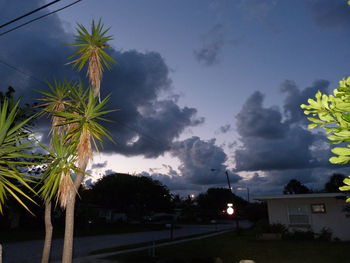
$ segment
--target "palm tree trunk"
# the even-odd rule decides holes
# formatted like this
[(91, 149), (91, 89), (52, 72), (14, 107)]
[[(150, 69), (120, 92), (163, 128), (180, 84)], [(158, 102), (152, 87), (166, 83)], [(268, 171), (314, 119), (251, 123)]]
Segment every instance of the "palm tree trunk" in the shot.
[(52, 242), (52, 238), (53, 228), (51, 220), (51, 201), (47, 200), (46, 202), (45, 200), (45, 217), (44, 215), (45, 223), (45, 238), (43, 250), (42, 255), (41, 263), (47, 263), (49, 262), (51, 247)]
[(2, 263), (2, 246), (0, 243), (0, 263)]
[[(73, 197), (68, 200), (66, 208), (65, 223), (64, 244), (62, 258), (62, 263), (70, 263), (72, 262), (73, 252), (73, 248), (74, 226), (74, 219), (75, 203), (77, 191), (74, 191), (74, 192), (72, 196)], [(79, 189), (84, 177), (84, 174), (78, 174), (74, 182), (75, 188), (75, 189)]]
[(74, 194), (72, 198), (68, 200), (66, 208), (65, 225), (64, 244), (62, 258), (62, 263), (70, 263), (72, 262), (73, 250), (73, 244), (74, 224), (74, 217), (75, 203), (76, 195)]

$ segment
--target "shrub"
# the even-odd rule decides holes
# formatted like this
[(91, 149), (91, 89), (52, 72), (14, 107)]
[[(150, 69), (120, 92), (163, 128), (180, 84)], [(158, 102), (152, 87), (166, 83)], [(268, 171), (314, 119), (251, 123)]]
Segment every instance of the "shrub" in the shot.
[(323, 227), (319, 235), (318, 236), (318, 240), (325, 241), (330, 241), (332, 240), (332, 236), (333, 234), (331, 229), (326, 227)]
[(269, 233), (275, 233), (284, 234), (287, 230), (286, 226), (282, 224), (278, 223), (270, 224), (265, 220), (261, 220), (256, 224), (255, 229), (256, 234)]
[(283, 233), (287, 232), (287, 227), (285, 225), (278, 223), (274, 224), (270, 224), (267, 230), (268, 230), (267, 233), (276, 233), (285, 234)]

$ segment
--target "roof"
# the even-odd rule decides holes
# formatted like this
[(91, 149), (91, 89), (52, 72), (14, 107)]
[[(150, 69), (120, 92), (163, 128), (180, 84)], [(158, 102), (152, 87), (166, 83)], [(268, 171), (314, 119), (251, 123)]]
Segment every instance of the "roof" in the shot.
[(331, 198), (342, 197), (346, 197), (350, 195), (350, 193), (314, 193), (310, 194), (297, 194), (279, 195), (259, 196), (253, 196), (253, 199), (256, 200), (263, 200), (282, 199), (289, 199), (308, 198)]

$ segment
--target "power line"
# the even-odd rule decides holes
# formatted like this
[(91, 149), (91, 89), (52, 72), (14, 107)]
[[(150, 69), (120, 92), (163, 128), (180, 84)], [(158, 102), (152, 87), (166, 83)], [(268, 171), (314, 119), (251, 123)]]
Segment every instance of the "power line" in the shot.
[(34, 80), (43, 84), (44, 84), (46, 87), (47, 83), (37, 78), (32, 75), (25, 72), (5, 62), (0, 59), (0, 63), (6, 66), (11, 69), (12, 69), (28, 77), (33, 79)]
[[(156, 143), (157, 144), (163, 148), (167, 149), (167, 146), (165, 145), (159, 140), (150, 135), (147, 134), (139, 129), (135, 127), (133, 127), (125, 123), (121, 122), (118, 121), (118, 123), (126, 128), (139, 134), (145, 139), (152, 143)], [(47, 84), (46, 82), (38, 78), (37, 78), (30, 74), (25, 72), (10, 64), (0, 59), (0, 64), (2, 64), (13, 70), (14, 70), (26, 76), (31, 78), (36, 81), (46, 86)]]
[(69, 7), (74, 5), (83, 0), (78, 0), (70, 4), (58, 9), (43, 15), (28, 21), (28, 22), (21, 24), (11, 29), (0, 34), (0, 36), (2, 36), (15, 30), (29, 24), (45, 17), (58, 12)]
[(45, 5), (40, 7), (25, 14), (12, 20), (5, 23), (1, 25), (0, 24), (0, 28), (2, 28), (15, 22), (21, 19), (30, 15), (43, 9), (62, 0), (57, 0), (53, 1)]

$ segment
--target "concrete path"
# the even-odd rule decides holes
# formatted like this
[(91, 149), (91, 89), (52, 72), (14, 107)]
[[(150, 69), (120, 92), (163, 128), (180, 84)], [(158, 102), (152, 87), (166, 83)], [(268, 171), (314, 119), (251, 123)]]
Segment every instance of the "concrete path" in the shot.
[[(150, 242), (158, 240), (165, 239), (170, 237), (170, 230), (165, 230), (161, 231), (157, 231), (110, 235), (74, 238), (74, 257), (83, 257), (89, 255), (90, 252), (94, 250), (112, 247), (134, 244), (145, 242)], [(3, 263), (33, 263), (40, 262), (42, 248), (43, 244), (43, 240), (37, 240), (35, 241), (31, 241), (3, 244)], [(205, 233), (230, 229), (234, 225), (182, 225), (180, 229), (174, 229), (174, 238), (183, 237)], [(51, 261), (56, 261), (60, 259), (62, 251), (63, 243), (63, 239), (53, 240), (51, 257)], [(243, 228), (244, 226), (240, 223)]]

